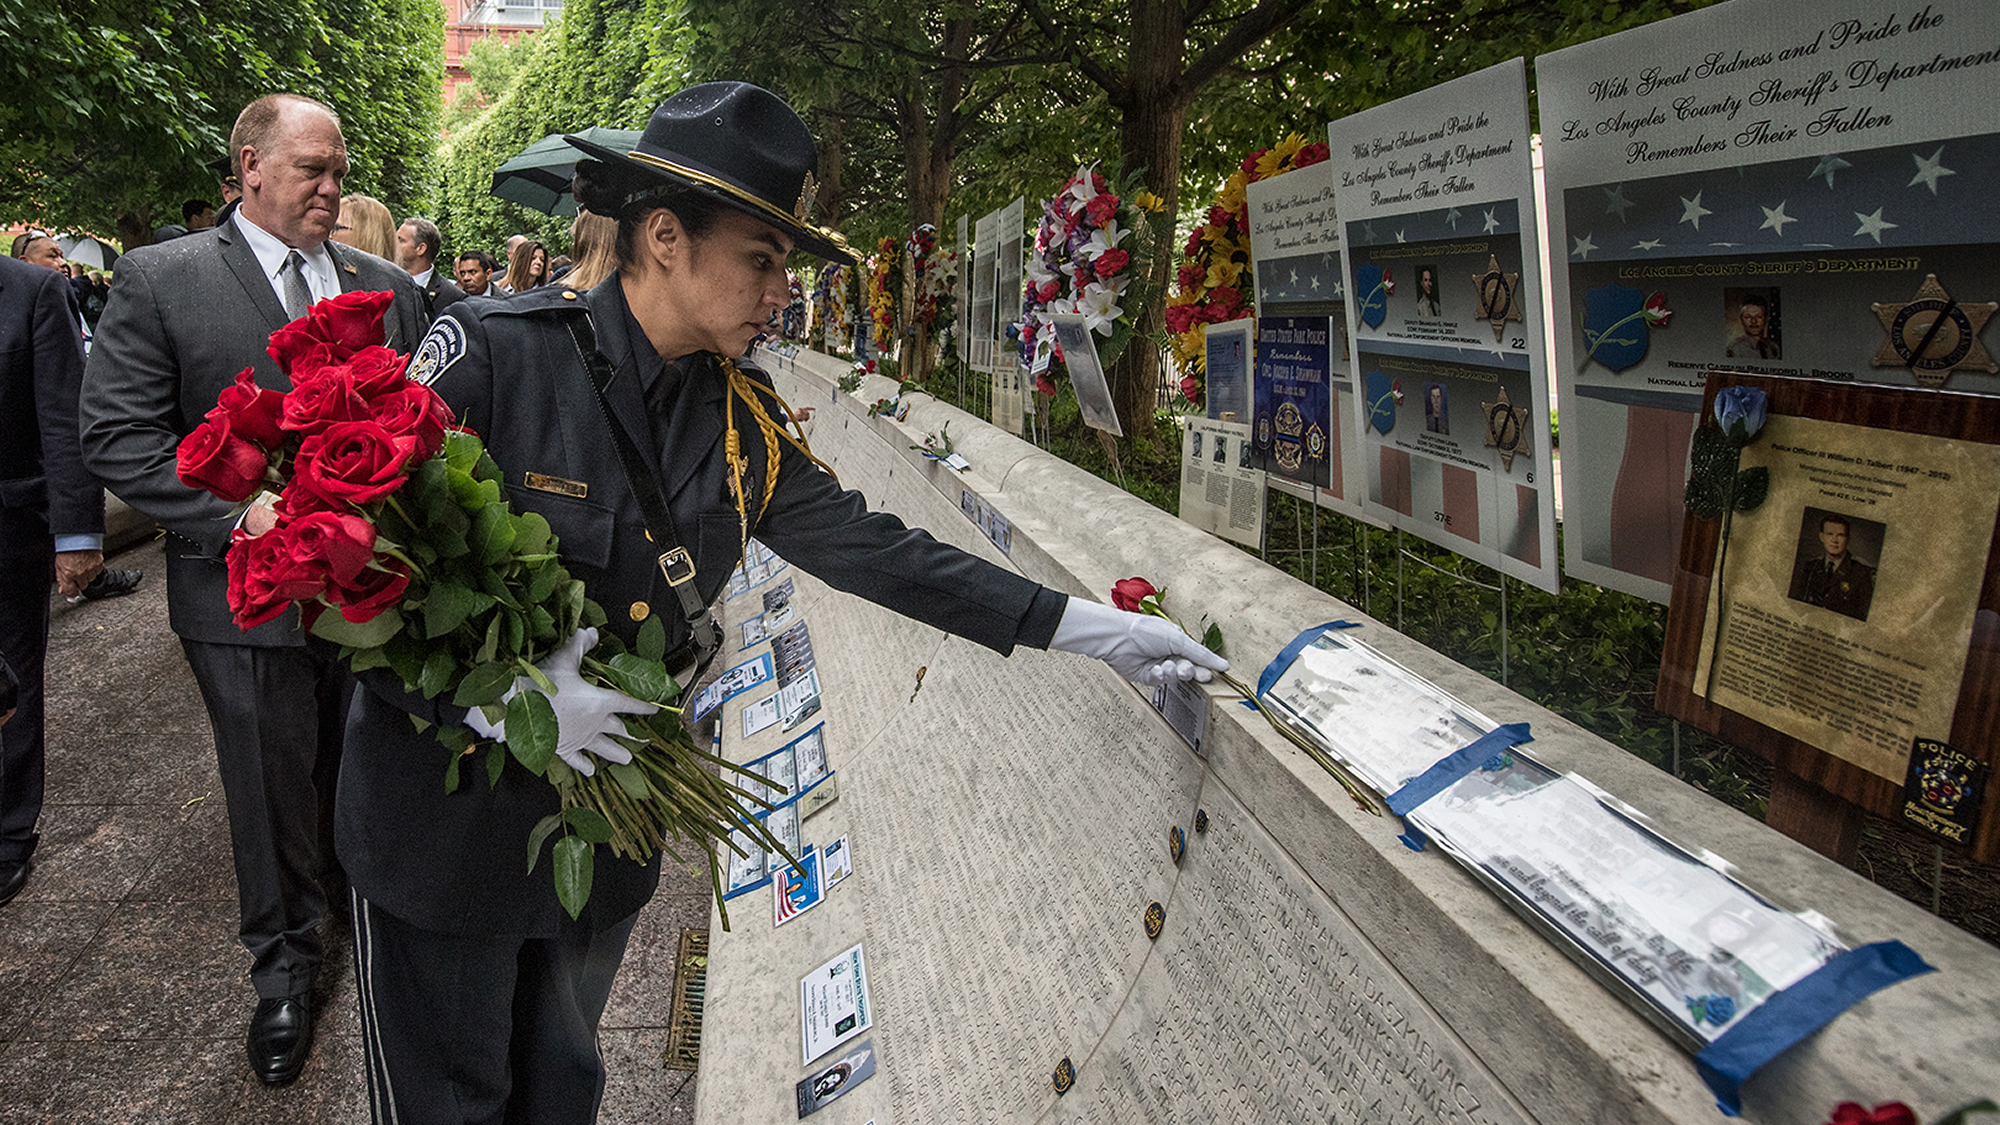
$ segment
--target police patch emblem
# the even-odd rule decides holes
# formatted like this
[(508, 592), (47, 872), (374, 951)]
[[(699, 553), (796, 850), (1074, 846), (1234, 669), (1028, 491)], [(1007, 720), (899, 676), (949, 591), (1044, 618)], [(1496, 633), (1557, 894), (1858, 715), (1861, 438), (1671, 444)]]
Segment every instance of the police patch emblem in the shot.
[(447, 316), (438, 319), (421, 342), (407, 369), (407, 375), (410, 380), (428, 386), (466, 354), (467, 340), (464, 329), (454, 318)]

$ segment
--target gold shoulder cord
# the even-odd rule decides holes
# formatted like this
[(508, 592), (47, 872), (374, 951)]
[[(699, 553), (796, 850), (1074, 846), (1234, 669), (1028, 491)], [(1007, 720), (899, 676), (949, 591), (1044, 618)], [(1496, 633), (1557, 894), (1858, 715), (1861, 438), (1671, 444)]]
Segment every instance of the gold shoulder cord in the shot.
[[(749, 467), (735, 417), (736, 399), (742, 399), (761, 433), (767, 455), (764, 486), (760, 500), (759, 517), (760, 523), (776, 486), (780, 463), (780, 439), (794, 446), (814, 464), (838, 480), (833, 470), (813, 454), (790, 406), (771, 388), (761, 386), (740, 371), (731, 359), (718, 357), (727, 380), (725, 450), (733, 481), (741, 534), (740, 550), (747, 550), (748, 524), (744, 477)], [(770, 415), (759, 400), (758, 390), (774, 400), (797, 434), (784, 430)]]

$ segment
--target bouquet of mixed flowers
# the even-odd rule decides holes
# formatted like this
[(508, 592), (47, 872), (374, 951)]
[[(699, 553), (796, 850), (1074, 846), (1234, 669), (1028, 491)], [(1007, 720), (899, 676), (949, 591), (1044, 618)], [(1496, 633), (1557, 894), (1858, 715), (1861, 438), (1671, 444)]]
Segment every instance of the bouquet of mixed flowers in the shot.
[(843, 280), (843, 265), (829, 263), (821, 268), (812, 296), (814, 305), (814, 321), (823, 336), (828, 328), (836, 330), (833, 339), (838, 340), (846, 335), (847, 305)]
[[(681, 690), (662, 662), (667, 637), (657, 615), (645, 622), (632, 652), (608, 632), (580, 664), (584, 680), (660, 706), (654, 715), (624, 717), (631, 761), (575, 768), (557, 755), (557, 723), (548, 696), (557, 690), (536, 662), (607, 617), (560, 562), (557, 541), (542, 516), (511, 511), (498, 467), (431, 388), (405, 379), (407, 357), (383, 345), (382, 319), (392, 294), (359, 291), (328, 299), (272, 335), (269, 352), (292, 382), (289, 393), (259, 387), (247, 368), (179, 447), (177, 468), (183, 482), (240, 505), (263, 492), (276, 492), (276, 526), (259, 536), (237, 529), (228, 556), (228, 601), (236, 622), (245, 630), (276, 618), (296, 604), (310, 633), (337, 644), (353, 670), (388, 669), (412, 692), (482, 711), (490, 724), (504, 719), (505, 742), (485, 743), (480, 764), (493, 785), (512, 762), (556, 787), (562, 809), (539, 823), (528, 842), (531, 872), (548, 837), (559, 832), (552, 863), (558, 899), (574, 917), (589, 898), (596, 847), (642, 862), (677, 839), (703, 847), (719, 892), (720, 876), (713, 846), (740, 826), (768, 850), (783, 851), (754, 818), (737, 812), (757, 796), (725, 779), (732, 772), (761, 783), (762, 779), (696, 748), (671, 704)], [(468, 726), (435, 726), (436, 737), (452, 754), (438, 783), (451, 793), (482, 744)], [(522, 677), (536, 689), (509, 692)]]
[[(1099, 348), (1101, 362), (1107, 371), (1134, 335), (1135, 312), (1151, 299), (1146, 280), (1164, 202), (1130, 182), (1115, 186), (1088, 164), (1068, 180), (1059, 194), (1046, 202), (1027, 269), (1019, 345), (1023, 362), (1031, 362), (1051, 314), (1081, 314), (1092, 331), (1108, 339)], [(1052, 395), (1056, 387), (1046, 371), (1037, 374), (1037, 390)]]
[(1203, 221), (1196, 223), (1184, 249), (1184, 261), (1177, 274), (1178, 291), (1169, 298), (1164, 320), (1180, 370), (1182, 395), (1191, 403), (1201, 398), (1205, 373), (1204, 326), (1249, 316), (1254, 308), (1246, 192), (1247, 184), (1329, 159), (1328, 145), (1323, 142), (1307, 143), (1302, 135), (1293, 133), (1272, 148), (1258, 150), (1245, 158), (1217, 194)]
[(914, 275), (914, 305), (911, 316), (913, 327), (936, 330), (948, 324), (951, 318), (953, 301), (951, 283), (955, 275), (956, 251), (940, 253), (936, 228), (930, 224), (923, 224), (912, 233), (906, 247), (908, 268)]
[(893, 348), (896, 340), (896, 309), (901, 247), (895, 238), (884, 236), (872, 261), (869, 288), (869, 305), (875, 348), (885, 355)]

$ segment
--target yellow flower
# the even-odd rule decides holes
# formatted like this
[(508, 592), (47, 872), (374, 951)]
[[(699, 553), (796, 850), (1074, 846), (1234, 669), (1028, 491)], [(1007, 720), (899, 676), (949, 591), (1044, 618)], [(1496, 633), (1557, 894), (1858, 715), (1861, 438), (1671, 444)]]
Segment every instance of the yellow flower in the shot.
[(1163, 211), (1165, 207), (1165, 201), (1160, 197), (1142, 188), (1137, 194), (1134, 199), (1135, 204), (1144, 211), (1151, 213), (1157, 213)]
[(1225, 259), (1212, 262), (1209, 267), (1204, 287), (1211, 289), (1227, 285), (1231, 286), (1235, 285), (1244, 267), (1242, 263), (1234, 260)]
[(1267, 150), (1259, 160), (1257, 166), (1258, 177), (1262, 179), (1290, 170), (1294, 159), (1306, 142), (1304, 137), (1297, 133), (1290, 133), (1279, 144)]

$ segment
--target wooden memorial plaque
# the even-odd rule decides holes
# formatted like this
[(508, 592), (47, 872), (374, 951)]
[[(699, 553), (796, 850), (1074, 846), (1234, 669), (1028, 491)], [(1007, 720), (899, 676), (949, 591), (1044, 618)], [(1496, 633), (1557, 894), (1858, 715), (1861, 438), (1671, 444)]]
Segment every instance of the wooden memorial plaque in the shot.
[(1711, 371), (1705, 392), (1702, 428), (1714, 428), (1714, 402), (1724, 387), (1756, 388), (1768, 396), (1767, 424), (1740, 452), (1739, 494), (1755, 494), (1754, 469), (1768, 472), (1768, 493), (1752, 509), (1704, 518), (1691, 508), (1683, 525), (1657, 697), (1659, 710), (1760, 754), (1780, 768), (1770, 822), (1830, 854), (1841, 853), (1840, 801), (1920, 825), (1970, 849), (1979, 862), (2000, 862), (2000, 786), (1989, 784), (2000, 714), (2000, 398), (1921, 389)]

